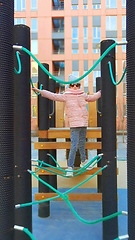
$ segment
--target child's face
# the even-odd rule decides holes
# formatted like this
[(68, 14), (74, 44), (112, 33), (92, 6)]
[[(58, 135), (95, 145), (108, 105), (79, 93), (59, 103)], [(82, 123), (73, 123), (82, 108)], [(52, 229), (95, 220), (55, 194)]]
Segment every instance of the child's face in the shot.
[(70, 84), (69, 87), (73, 89), (79, 89), (80, 87), (80, 83), (76, 83), (74, 84)]

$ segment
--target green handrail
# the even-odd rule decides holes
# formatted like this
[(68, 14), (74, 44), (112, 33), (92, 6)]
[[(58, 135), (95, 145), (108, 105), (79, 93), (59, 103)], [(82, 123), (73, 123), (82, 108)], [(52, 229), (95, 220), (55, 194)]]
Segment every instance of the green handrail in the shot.
[(113, 84), (116, 86), (116, 85), (120, 84), (124, 77), (126, 73), (126, 68), (125, 68), (121, 78), (117, 83), (114, 79), (114, 78), (112, 70), (112, 66), (110, 60), (108, 63), (110, 74), (111, 79)]

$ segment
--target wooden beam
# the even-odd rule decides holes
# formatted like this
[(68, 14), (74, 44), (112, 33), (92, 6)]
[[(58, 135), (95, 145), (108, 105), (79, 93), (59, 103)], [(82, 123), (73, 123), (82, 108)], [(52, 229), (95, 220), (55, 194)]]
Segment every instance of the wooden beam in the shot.
[[(48, 167), (47, 169), (49, 170), (47, 171), (48, 170), (43, 169), (39, 169), (39, 172), (38, 170), (37, 172), (38, 168), (35, 168), (35, 171), (37, 171), (36, 174), (39, 175), (54, 175), (56, 173), (57, 174), (62, 174), (62, 172), (58, 169), (57, 168), (55, 169)], [(100, 168), (101, 167), (96, 167), (90, 170), (87, 170), (83, 173), (81, 175), (92, 175), (97, 172)], [(98, 175), (102, 175), (102, 171), (98, 173)], [(55, 171), (55, 173), (50, 172), (49, 171), (50, 170)], [(64, 170), (68, 167), (63, 167), (65, 168), (61, 168)], [(79, 168), (74, 168), (74, 170), (78, 169)], [(80, 176), (80, 175), (76, 175), (79, 176)]]
[[(39, 130), (38, 133), (39, 138), (49, 138), (47, 139), (56, 138), (70, 138), (70, 129), (68, 128), (50, 128), (48, 131), (44, 130)], [(94, 127), (96, 128), (92, 127), (88, 127), (87, 129), (86, 138), (101, 138), (101, 128), (99, 127)]]
[[(40, 150), (45, 149), (49, 150), (50, 149), (70, 149), (71, 143), (69, 142), (35, 142), (34, 144), (34, 148)], [(101, 142), (86, 142), (85, 147), (85, 149), (102, 149), (101, 144), (102, 146)]]
[[(69, 193), (68, 196), (69, 201), (102, 201), (102, 194), (100, 193)], [(42, 200), (48, 198), (50, 198), (56, 196), (58, 195), (55, 193), (36, 193), (34, 196), (36, 201)], [(64, 199), (58, 198), (54, 200), (61, 201)]]

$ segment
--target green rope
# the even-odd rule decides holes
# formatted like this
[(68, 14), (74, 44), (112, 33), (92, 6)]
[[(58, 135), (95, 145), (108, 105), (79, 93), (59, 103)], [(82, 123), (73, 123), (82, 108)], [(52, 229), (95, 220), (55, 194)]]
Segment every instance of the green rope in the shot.
[[(75, 83), (81, 80), (86, 77), (89, 73), (91, 73), (93, 69), (97, 66), (108, 53), (112, 48), (117, 47), (115, 46), (120, 44), (115, 42), (107, 49), (106, 50), (94, 64), (89, 70), (80, 77), (73, 81), (67, 81), (61, 80), (58, 78), (57, 78), (50, 73), (39, 61), (29, 50), (24, 47), (21, 48), (21, 50), (23, 50), (25, 52), (35, 60), (43, 71), (54, 80), (62, 84), (68, 84)], [(112, 71), (112, 67), (110, 62), (108, 62), (110, 74), (112, 82), (115, 86), (119, 84), (120, 84), (124, 77), (126, 73), (126, 67), (125, 69), (120, 80), (117, 83), (114, 79)], [(18, 62), (19, 68), (18, 72), (14, 67), (14, 69), (16, 74), (22, 73), (21, 72), (21, 63), (19, 55), (20, 54), (18, 50), (16, 53), (16, 54)], [(34, 88), (34, 86), (31, 79), (30, 78), (30, 82), (33, 88)], [(42, 87), (44, 86), (40, 86), (40, 90), (42, 90)], [(40, 93), (34, 92), (38, 95), (40, 95)]]
[(47, 155), (50, 157), (51, 157), (51, 159), (55, 162), (56, 166), (57, 166), (62, 169), (58, 162), (56, 160), (52, 155), (48, 153)]
[(35, 240), (36, 240), (32, 233), (26, 228), (21, 226), (15, 225), (14, 224), (14, 229), (17, 230), (25, 232), (30, 238), (30, 239)]
[[(45, 170), (54, 174), (56, 174), (60, 176), (67, 177), (66, 175), (65, 175), (67, 171), (62, 169), (59, 164), (59, 167), (56, 167), (44, 162), (41, 160), (36, 160), (36, 163), (37, 161), (40, 165), (39, 165), (32, 165), (38, 168), (35, 172), (36, 173), (38, 173), (40, 170), (41, 169)], [(96, 156), (92, 159), (84, 166), (83, 167), (76, 170), (73, 170), (74, 176), (80, 175), (81, 174), (86, 171), (89, 166), (91, 165), (92, 169), (102, 158), (103, 157), (98, 155)], [(55, 162), (57, 161), (53, 158), (53, 159)], [(49, 166), (52, 169), (48, 169)], [(62, 173), (58, 173), (59, 170)], [(43, 165), (46, 166), (48, 167), (43, 167)], [(50, 153), (49, 155), (52, 157)], [(52, 170), (53, 168), (54, 170), (54, 171)], [(42, 165), (41, 167), (41, 163)]]
[(16, 55), (18, 63), (18, 69), (17, 71), (15, 67), (14, 66), (14, 71), (16, 74), (20, 74), (22, 70), (21, 62), (20, 57), (20, 52), (18, 51), (16, 51)]
[[(114, 213), (108, 216), (100, 218), (100, 219), (92, 221), (90, 220), (86, 220), (83, 218), (79, 216), (79, 215), (74, 208), (68, 199), (68, 197), (67, 192), (68, 194), (70, 190), (67, 191), (63, 194), (61, 193), (57, 190), (53, 187), (47, 183), (45, 182), (34, 174), (32, 171), (29, 171), (30, 173), (42, 183), (49, 187), (55, 192), (58, 194), (58, 192), (59, 192), (59, 196), (65, 201), (75, 216), (82, 222), (86, 224), (97, 224), (97, 223), (105, 221), (118, 216), (121, 215), (122, 215), (122, 211)], [(102, 168), (103, 170), (106, 166)]]
[[(94, 177), (99, 173), (104, 170), (107, 166), (106, 166), (101, 169), (97, 170), (94, 174), (90, 176), (86, 179), (78, 184), (72, 188), (63, 193), (61, 193), (62, 195), (66, 195), (65, 194), (70, 192), (81, 186), (85, 183), (92, 179)], [(60, 192), (58, 190), (57, 192), (55, 191), (58, 195), (58, 196), (53, 197), (45, 199), (38, 201), (27, 203), (19, 204), (19, 207), (25, 207), (30, 206), (34, 204), (37, 204), (42, 203), (56, 199), (60, 197)], [(57, 190), (55, 188), (53, 189), (50, 187), (53, 187), (41, 179), (38, 176), (37, 177), (35, 173), (29, 170), (28, 171), (31, 175), (35, 175), (33, 176), (40, 181), (41, 180), (43, 184), (48, 186), (50, 188), (53, 190)], [(16, 205), (16, 208), (18, 208), (18, 205)]]
[(32, 233), (26, 228), (23, 229), (23, 231), (31, 238), (29, 239), (36, 240)]
[[(32, 88), (34, 88), (34, 85), (31, 78), (30, 81)], [(44, 89), (43, 88), (43, 85), (41, 83), (40, 85), (40, 90)], [(34, 91), (36, 95), (40, 95), (40, 93), (35, 91)]]
[(29, 50), (24, 47), (22, 47), (22, 51), (24, 51), (25, 52), (35, 60), (43, 71), (50, 77), (54, 80), (60, 83), (64, 84), (68, 84), (75, 83), (81, 80), (86, 77), (89, 73), (91, 73), (93, 69), (97, 66), (108, 53), (111, 49), (112, 49), (117, 45), (119, 45), (116, 42), (112, 44), (100, 57), (89, 70), (80, 77), (73, 81), (65, 81), (61, 80), (58, 78), (57, 78), (50, 73), (39, 61)]
[(120, 84), (124, 77), (126, 73), (126, 68), (125, 68), (121, 78), (118, 82), (115, 81), (113, 75), (112, 68), (110, 60), (108, 63), (110, 74), (110, 75), (112, 82), (115, 86), (119, 84)]

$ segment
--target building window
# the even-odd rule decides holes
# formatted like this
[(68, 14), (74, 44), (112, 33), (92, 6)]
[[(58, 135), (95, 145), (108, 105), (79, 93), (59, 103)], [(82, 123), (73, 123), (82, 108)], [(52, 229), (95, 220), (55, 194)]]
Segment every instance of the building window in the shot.
[(126, 15), (122, 16), (122, 30), (126, 30), (126, 16), (124, 16)]
[(83, 8), (84, 10), (88, 9), (88, 5), (87, 4), (83, 4)]
[[(122, 46), (122, 52), (126, 53), (126, 44), (125, 44), (123, 45)], [(122, 38), (122, 42), (125, 43), (126, 42), (126, 38)]]
[(112, 0), (114, 1), (110, 0), (106, 0), (106, 8), (116, 8), (117, 6), (117, 0)]
[(99, 48), (95, 48), (94, 50), (93, 48), (93, 53), (98, 54), (96, 53), (100, 53), (100, 49)]
[(26, 0), (22, 0), (18, 1), (19, 0), (15, 0), (14, 3), (14, 7), (15, 11), (25, 11), (26, 9)]
[(37, 10), (37, 0), (31, 0), (31, 10), (33, 11)]
[(21, 24), (27, 25), (26, 24), (26, 18), (14, 18), (14, 25)]
[(83, 29), (84, 37), (84, 43), (87, 43), (88, 41), (88, 27), (84, 27)]
[(101, 8), (101, 4), (97, 4), (93, 3), (92, 5), (92, 9), (100, 9)]
[(85, 53), (83, 54), (88, 54), (88, 49), (84, 48), (83, 52)]
[(122, 0), (122, 8), (126, 8), (126, 0)]
[(72, 27), (72, 43), (78, 43), (78, 27)]
[[(88, 76), (89, 76), (88, 74), (85, 78), (84, 76), (84, 87), (88, 87)], [(84, 75), (86, 72), (88, 71), (84, 71)]]
[(93, 93), (97, 92), (96, 91), (96, 78), (101, 76), (101, 72), (98, 70), (94, 71), (93, 72)]
[(38, 23), (37, 18), (31, 18), (31, 30), (32, 32), (36, 32), (37, 34), (38, 30)]
[(93, 27), (93, 42), (96, 43), (100, 43), (101, 33), (101, 28), (99, 27)]
[[(35, 97), (33, 98), (37, 97), (37, 95), (32, 89), (31, 94), (32, 92), (32, 97)], [(38, 88), (37, 83), (32, 83), (34, 87), (36, 87), (37, 89), (37, 86)]]
[(38, 64), (35, 62), (31, 62), (31, 69), (32, 77), (37, 76), (38, 76)]
[(100, 52), (100, 48), (101, 34), (101, 28), (99, 27), (93, 27), (92, 32), (93, 30), (93, 40), (92, 38), (93, 44), (93, 53), (99, 53)]
[(72, 10), (77, 10), (78, 8), (78, 4), (76, 3), (77, 4), (72, 4)]
[(32, 107), (32, 118), (37, 118), (37, 107), (38, 106), (34, 105)]
[(77, 49), (72, 49), (72, 54), (78, 54), (79, 52), (79, 50)]
[(38, 40), (31, 40), (31, 50), (32, 54), (37, 55), (38, 53)]
[(117, 30), (117, 17), (115, 16), (106, 16), (106, 30)]

